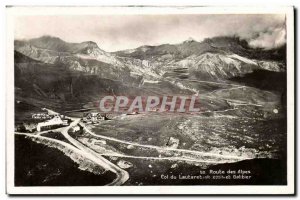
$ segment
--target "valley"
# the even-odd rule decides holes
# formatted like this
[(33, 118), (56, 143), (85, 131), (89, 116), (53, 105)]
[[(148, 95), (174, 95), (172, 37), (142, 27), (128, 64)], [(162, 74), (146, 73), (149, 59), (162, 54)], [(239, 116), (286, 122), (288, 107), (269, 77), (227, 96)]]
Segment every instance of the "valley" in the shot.
[[(25, 41), (15, 41), (15, 127), (26, 125), (32, 132), (16, 130), (16, 137), (24, 136), (34, 142), (56, 149), (79, 165), (78, 170), (88, 172), (90, 176), (98, 176), (106, 180), (106, 174), (112, 174), (116, 177), (100, 184), (107, 185), (145, 185), (218, 184), (218, 181), (208, 180), (162, 180), (162, 175), (197, 175), (199, 170), (239, 168), (246, 170), (249, 162), (259, 171), (253, 172), (251, 180), (240, 180), (237, 184), (249, 184), (268, 183), (268, 174), (265, 167), (274, 164), (282, 171), (286, 157), (286, 72), (284, 47), (268, 50), (250, 48), (244, 41), (234, 37), (217, 37), (198, 42), (193, 40), (174, 45), (144, 46), (136, 49), (114, 52), (104, 52), (95, 42), (68, 43), (58, 38), (47, 36)], [(105, 113), (99, 111), (99, 100), (106, 95), (117, 96), (165, 96), (198, 95), (201, 107), (200, 112), (194, 113), (141, 112), (133, 114)], [(32, 114), (41, 112), (42, 107), (61, 116), (69, 121), (68, 125), (43, 131), (34, 130), (36, 121), (32, 119)], [(284, 174), (280, 173), (274, 180), (274, 184), (286, 184)], [(95, 120), (85, 118), (95, 114), (100, 117)], [(266, 173), (265, 178), (258, 177), (261, 173)], [(88, 161), (84, 168), (79, 166)], [(221, 180), (224, 184), (232, 182)], [(96, 185), (100, 183), (92, 182)]]

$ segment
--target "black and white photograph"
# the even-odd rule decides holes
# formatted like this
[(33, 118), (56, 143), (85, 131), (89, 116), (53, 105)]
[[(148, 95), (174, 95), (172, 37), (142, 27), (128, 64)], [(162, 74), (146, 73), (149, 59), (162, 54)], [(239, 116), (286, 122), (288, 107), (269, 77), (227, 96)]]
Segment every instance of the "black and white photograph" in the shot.
[(8, 45), (7, 88), (9, 88), (7, 103), (7, 182), (8, 192), (14, 194), (117, 194), (247, 194), (250, 190), (254, 194), (294, 194), (294, 48), (293, 7), (266, 8), (166, 7), (45, 7), (7, 7)]

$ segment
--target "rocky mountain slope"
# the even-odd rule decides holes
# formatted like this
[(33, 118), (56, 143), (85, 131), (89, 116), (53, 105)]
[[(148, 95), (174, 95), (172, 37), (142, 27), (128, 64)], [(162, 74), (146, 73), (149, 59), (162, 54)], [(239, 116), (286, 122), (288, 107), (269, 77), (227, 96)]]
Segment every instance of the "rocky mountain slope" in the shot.
[[(269, 87), (261, 88), (251, 78), (253, 73), (260, 73), (264, 74), (275, 73), (281, 77), (285, 76), (285, 47), (271, 50), (257, 49), (250, 48), (246, 41), (233, 37), (217, 37), (198, 42), (194, 40), (188, 40), (179, 44), (165, 44), (157, 46), (144, 46), (133, 49), (110, 53), (103, 50), (95, 43), (90, 41), (79, 43), (69, 43), (55, 37), (45, 36), (23, 41), (15, 40), (15, 77), (17, 94), (34, 98), (43, 98), (66, 102), (73, 101), (90, 101), (103, 94), (138, 94), (149, 95), (184, 94), (188, 95), (195, 94), (205, 94), (220, 89), (228, 89), (235, 85), (234, 81), (254, 87), (251, 94), (255, 94), (251, 99), (258, 97), (260, 89), (273, 90)], [(276, 88), (277, 91), (283, 91), (283, 83), (281, 89)], [(219, 101), (219, 105), (224, 106), (224, 102)], [(268, 76), (263, 77), (268, 81)]]

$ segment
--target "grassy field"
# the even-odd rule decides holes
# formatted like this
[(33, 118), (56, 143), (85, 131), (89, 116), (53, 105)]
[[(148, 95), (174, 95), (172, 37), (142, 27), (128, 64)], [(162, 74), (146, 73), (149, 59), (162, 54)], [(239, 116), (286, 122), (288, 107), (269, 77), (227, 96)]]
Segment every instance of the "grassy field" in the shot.
[(237, 156), (247, 155), (251, 157), (279, 157), (285, 149), (286, 127), (284, 119), (270, 119), (266, 120), (263, 118), (248, 118), (224, 116), (214, 116), (184, 115), (174, 115), (170, 114), (164, 115), (148, 114), (144, 115), (126, 116), (125, 118), (102, 122), (101, 124), (95, 126), (92, 130), (97, 134), (115, 138), (126, 141), (143, 144), (165, 147), (170, 137), (178, 138), (180, 142), (178, 148), (183, 149), (197, 150), (203, 152), (212, 152), (222, 154), (239, 155)]

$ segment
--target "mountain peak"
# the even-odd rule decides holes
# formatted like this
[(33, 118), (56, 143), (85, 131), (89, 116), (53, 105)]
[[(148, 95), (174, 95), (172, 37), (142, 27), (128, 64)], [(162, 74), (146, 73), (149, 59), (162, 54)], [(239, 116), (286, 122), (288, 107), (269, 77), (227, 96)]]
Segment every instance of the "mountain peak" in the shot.
[(196, 40), (194, 38), (190, 37), (188, 39), (183, 42), (184, 43), (189, 43), (196, 42)]
[(58, 37), (56, 37), (49, 35), (45, 35), (40, 37), (27, 40), (28, 41), (15, 41), (16, 46), (22, 46), (27, 43), (38, 48), (39, 48), (60, 52), (65, 52), (76, 53), (80, 52), (93, 51), (93, 49), (100, 49), (96, 43), (92, 41), (87, 41), (79, 43), (70, 43), (63, 40)]
[(91, 48), (99, 48), (96, 42), (90, 41), (87, 41), (80, 43), (84, 46)]
[(68, 43), (57, 37), (49, 36), (50, 35), (45, 35), (40, 37), (28, 40), (29, 44), (39, 48), (45, 49), (52, 50), (60, 52), (63, 52), (68, 50)]
[(59, 42), (64, 43), (64, 41), (58, 37), (56, 37), (48, 35), (43, 35), (43, 36), (36, 38), (28, 40), (32, 42), (38, 41), (45, 42)]
[(36, 38), (39, 39), (51, 39), (62, 40), (58, 37), (57, 37), (49, 35), (43, 35), (43, 36)]

